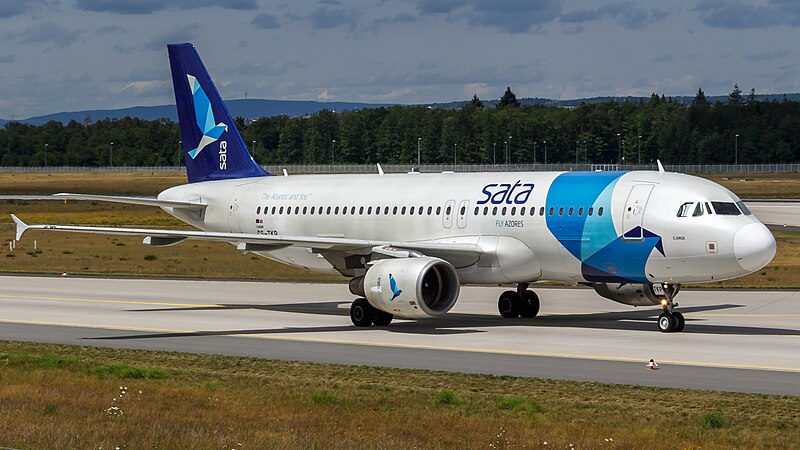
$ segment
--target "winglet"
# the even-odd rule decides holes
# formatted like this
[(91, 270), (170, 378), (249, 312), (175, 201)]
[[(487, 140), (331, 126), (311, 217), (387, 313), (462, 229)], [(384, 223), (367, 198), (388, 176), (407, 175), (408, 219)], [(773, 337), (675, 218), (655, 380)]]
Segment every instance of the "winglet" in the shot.
[(377, 169), (380, 176), (384, 175), (384, 171), (381, 166), (380, 163), (377, 163)]
[(660, 174), (664, 174), (665, 172), (665, 170), (660, 160), (661, 159), (657, 159), (657, 161), (658, 169)]
[(15, 222), (16, 226), (16, 235), (15, 240), (20, 241), (25, 231), (30, 227), (26, 224), (16, 216), (13, 214), (11, 214), (11, 219)]

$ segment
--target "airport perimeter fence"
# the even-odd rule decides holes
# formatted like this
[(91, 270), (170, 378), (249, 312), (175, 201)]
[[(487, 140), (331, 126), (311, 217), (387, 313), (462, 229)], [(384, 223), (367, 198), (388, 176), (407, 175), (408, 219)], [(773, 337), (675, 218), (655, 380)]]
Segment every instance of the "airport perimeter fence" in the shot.
[[(628, 170), (657, 170), (657, 164), (628, 165), (608, 164), (547, 164), (538, 163), (534, 164), (456, 164), (424, 164), (418, 167), (414, 165), (381, 165), (384, 173), (404, 173), (417, 170), (423, 173), (454, 172), (501, 172), (524, 171), (599, 171)], [(664, 165), (666, 171), (694, 174), (709, 173), (750, 174), (763, 173), (800, 173), (800, 163), (773, 163), (769, 164), (686, 164)], [(47, 167), (0, 167), (0, 173), (81, 173), (104, 172), (129, 173), (182, 173), (186, 170), (184, 166), (82, 167), (60, 166), (49, 166)], [(355, 174), (378, 173), (376, 164), (320, 164), (318, 165), (269, 165), (263, 166), (268, 172), (280, 175), (284, 169), (290, 174), (308, 174), (312, 173), (337, 174)]]

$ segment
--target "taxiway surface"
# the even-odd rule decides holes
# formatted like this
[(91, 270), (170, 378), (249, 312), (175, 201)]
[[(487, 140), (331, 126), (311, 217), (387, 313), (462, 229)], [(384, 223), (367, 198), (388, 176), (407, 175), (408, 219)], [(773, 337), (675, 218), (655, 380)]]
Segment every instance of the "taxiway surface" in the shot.
[[(735, 291), (683, 290), (676, 299), (687, 321), (684, 333), (659, 333), (655, 321), (660, 309), (618, 305), (582, 288), (536, 288), (543, 306), (536, 319), (501, 319), (496, 310), (496, 300), (504, 287), (464, 287), (456, 307), (443, 318), (423, 321), (396, 320), (388, 327), (353, 328), (348, 315), (352, 297), (345, 284), (321, 284), (1, 276), (0, 281), (0, 339), (112, 347), (239, 355), (318, 362), (415, 368), (656, 386), (800, 395), (800, 291)], [(659, 371), (646, 371), (643, 365), (653, 357), (661, 366)]]

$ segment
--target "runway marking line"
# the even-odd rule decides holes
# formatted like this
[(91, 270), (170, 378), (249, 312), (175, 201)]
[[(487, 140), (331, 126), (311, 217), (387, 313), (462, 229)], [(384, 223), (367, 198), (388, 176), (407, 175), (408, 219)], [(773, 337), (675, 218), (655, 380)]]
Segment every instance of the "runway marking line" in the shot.
[(23, 296), (8, 295), (0, 295), (0, 299), (13, 299), (28, 300), (51, 301), (68, 301), (73, 302), (96, 303), (119, 304), (144, 305), (153, 306), (192, 307), (225, 308), (223, 305), (215, 304), (203, 304), (181, 303), (156, 302), (150, 301), (119, 300), (101, 299), (64, 298), (58, 297)]
[[(560, 358), (620, 362), (642, 362), (641, 358), (598, 356), (558, 353), (516, 351), (510, 350), (439, 346), (382, 342), (369, 342), (335, 339), (312, 338), (243, 334), (233, 333), (219, 336), (239, 337), (243, 338), (333, 344), (429, 350), (510, 355)], [(0, 323), (10, 323), (34, 325), (73, 327), (96, 329), (166, 333), (180, 333), (189, 334), (199, 332), (194, 330), (163, 329), (153, 328), (137, 328), (117, 326), (41, 321), (9, 320), (0, 320)], [(688, 366), (718, 368), (740, 369), (761, 370), (800, 373), (800, 368), (719, 363), (698, 362), (660, 359), (660, 363)]]

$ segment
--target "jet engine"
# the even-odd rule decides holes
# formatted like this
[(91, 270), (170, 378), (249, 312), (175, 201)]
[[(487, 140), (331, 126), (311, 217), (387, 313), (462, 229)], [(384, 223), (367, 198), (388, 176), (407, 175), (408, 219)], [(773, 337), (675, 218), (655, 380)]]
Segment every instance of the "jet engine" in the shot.
[[(451, 309), (459, 296), (460, 282), (456, 269), (448, 262), (438, 258), (428, 257), (410, 257), (412, 258), (378, 260), (370, 266), (363, 278), (363, 290), (366, 298), (373, 307), (398, 317), (407, 318), (427, 318), (443, 315)], [(360, 284), (360, 279), (353, 284)]]
[[(608, 283), (593, 283), (592, 286), (599, 295), (603, 297), (623, 304), (635, 306), (648, 306), (660, 304), (666, 293), (662, 284), (630, 284)], [(680, 286), (676, 285), (671, 285), (668, 287), (671, 298), (678, 293)]]

